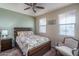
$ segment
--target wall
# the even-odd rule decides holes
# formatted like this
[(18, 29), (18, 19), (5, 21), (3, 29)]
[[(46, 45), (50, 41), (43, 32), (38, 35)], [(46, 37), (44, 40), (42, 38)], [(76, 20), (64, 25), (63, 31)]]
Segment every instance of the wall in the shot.
[(39, 18), (41, 17), (39, 16), (36, 17), (36, 26), (37, 24), (36, 29), (37, 34), (44, 35), (44, 36), (48, 36), (52, 42), (51, 44), (52, 46), (56, 44), (57, 42), (62, 41), (62, 40), (64, 37), (65, 36), (60, 36), (59, 34), (59, 30), (58, 19), (58, 15), (64, 12), (70, 11), (75, 9), (76, 11), (76, 25), (75, 34), (75, 38), (77, 38), (78, 40), (79, 36), (79, 29), (78, 31), (79, 27), (78, 28), (79, 24), (79, 7), (78, 9), (79, 5), (79, 4), (74, 4), (67, 6), (57, 10), (53, 11), (50, 12), (43, 15), (40, 16), (42, 16), (46, 16), (46, 20), (48, 21), (49, 20), (56, 20), (56, 24), (54, 25), (48, 25), (47, 23), (47, 30), (46, 28), (47, 32), (43, 34), (41, 33), (39, 33)]
[(35, 31), (35, 26), (34, 21), (35, 23), (34, 17), (23, 14), (18, 13), (4, 9), (0, 8), (0, 29), (4, 28), (2, 29), (8, 29), (9, 31), (9, 37), (14, 38), (13, 34), (14, 36), (13, 32), (13, 28), (16, 27), (30, 27), (34, 30), (32, 31)]

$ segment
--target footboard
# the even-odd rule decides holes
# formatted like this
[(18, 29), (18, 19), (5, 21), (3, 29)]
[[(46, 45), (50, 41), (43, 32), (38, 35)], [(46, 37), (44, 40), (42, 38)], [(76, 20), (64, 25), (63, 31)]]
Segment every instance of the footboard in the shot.
[(51, 41), (48, 42), (42, 45), (32, 49), (28, 51), (28, 56), (41, 56), (45, 54), (45, 53), (51, 49)]

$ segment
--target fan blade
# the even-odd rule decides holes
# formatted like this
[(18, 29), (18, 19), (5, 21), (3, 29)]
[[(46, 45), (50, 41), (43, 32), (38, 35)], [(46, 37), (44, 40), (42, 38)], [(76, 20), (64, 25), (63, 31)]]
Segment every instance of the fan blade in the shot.
[(32, 3), (23, 3), (29, 6), (32, 6)]
[(26, 8), (24, 10), (30, 9), (30, 7)]
[(36, 13), (36, 10), (33, 8), (32, 8), (34, 13)]
[(37, 8), (42, 9), (46, 9), (44, 7), (38, 6), (34, 6)]
[(33, 3), (33, 6), (37, 5), (37, 3)]

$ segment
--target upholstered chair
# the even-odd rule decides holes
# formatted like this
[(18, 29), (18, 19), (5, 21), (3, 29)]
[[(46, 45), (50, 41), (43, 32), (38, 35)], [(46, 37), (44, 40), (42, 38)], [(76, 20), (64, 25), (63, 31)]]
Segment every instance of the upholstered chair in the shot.
[(79, 54), (79, 41), (76, 39), (72, 37), (65, 37), (63, 41), (64, 42), (57, 43), (56, 47), (55, 45), (56, 53), (57, 55), (57, 51), (58, 52), (63, 55), (66, 56), (78, 56)]

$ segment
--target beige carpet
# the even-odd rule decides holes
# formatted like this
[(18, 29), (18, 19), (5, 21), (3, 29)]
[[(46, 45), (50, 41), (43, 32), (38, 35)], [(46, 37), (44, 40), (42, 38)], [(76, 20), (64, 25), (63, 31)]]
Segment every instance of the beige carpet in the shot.
[[(1, 53), (0, 52), (0, 56), (21, 56), (22, 55), (20, 51), (16, 48), (14, 48), (9, 50), (8, 50)], [(46, 53), (42, 56), (56, 56), (56, 52), (55, 49), (51, 48), (51, 50), (50, 50)]]
[(48, 51), (48, 52), (43, 55), (44, 56), (55, 56), (56, 54), (55, 49), (52, 48), (52, 49)]

